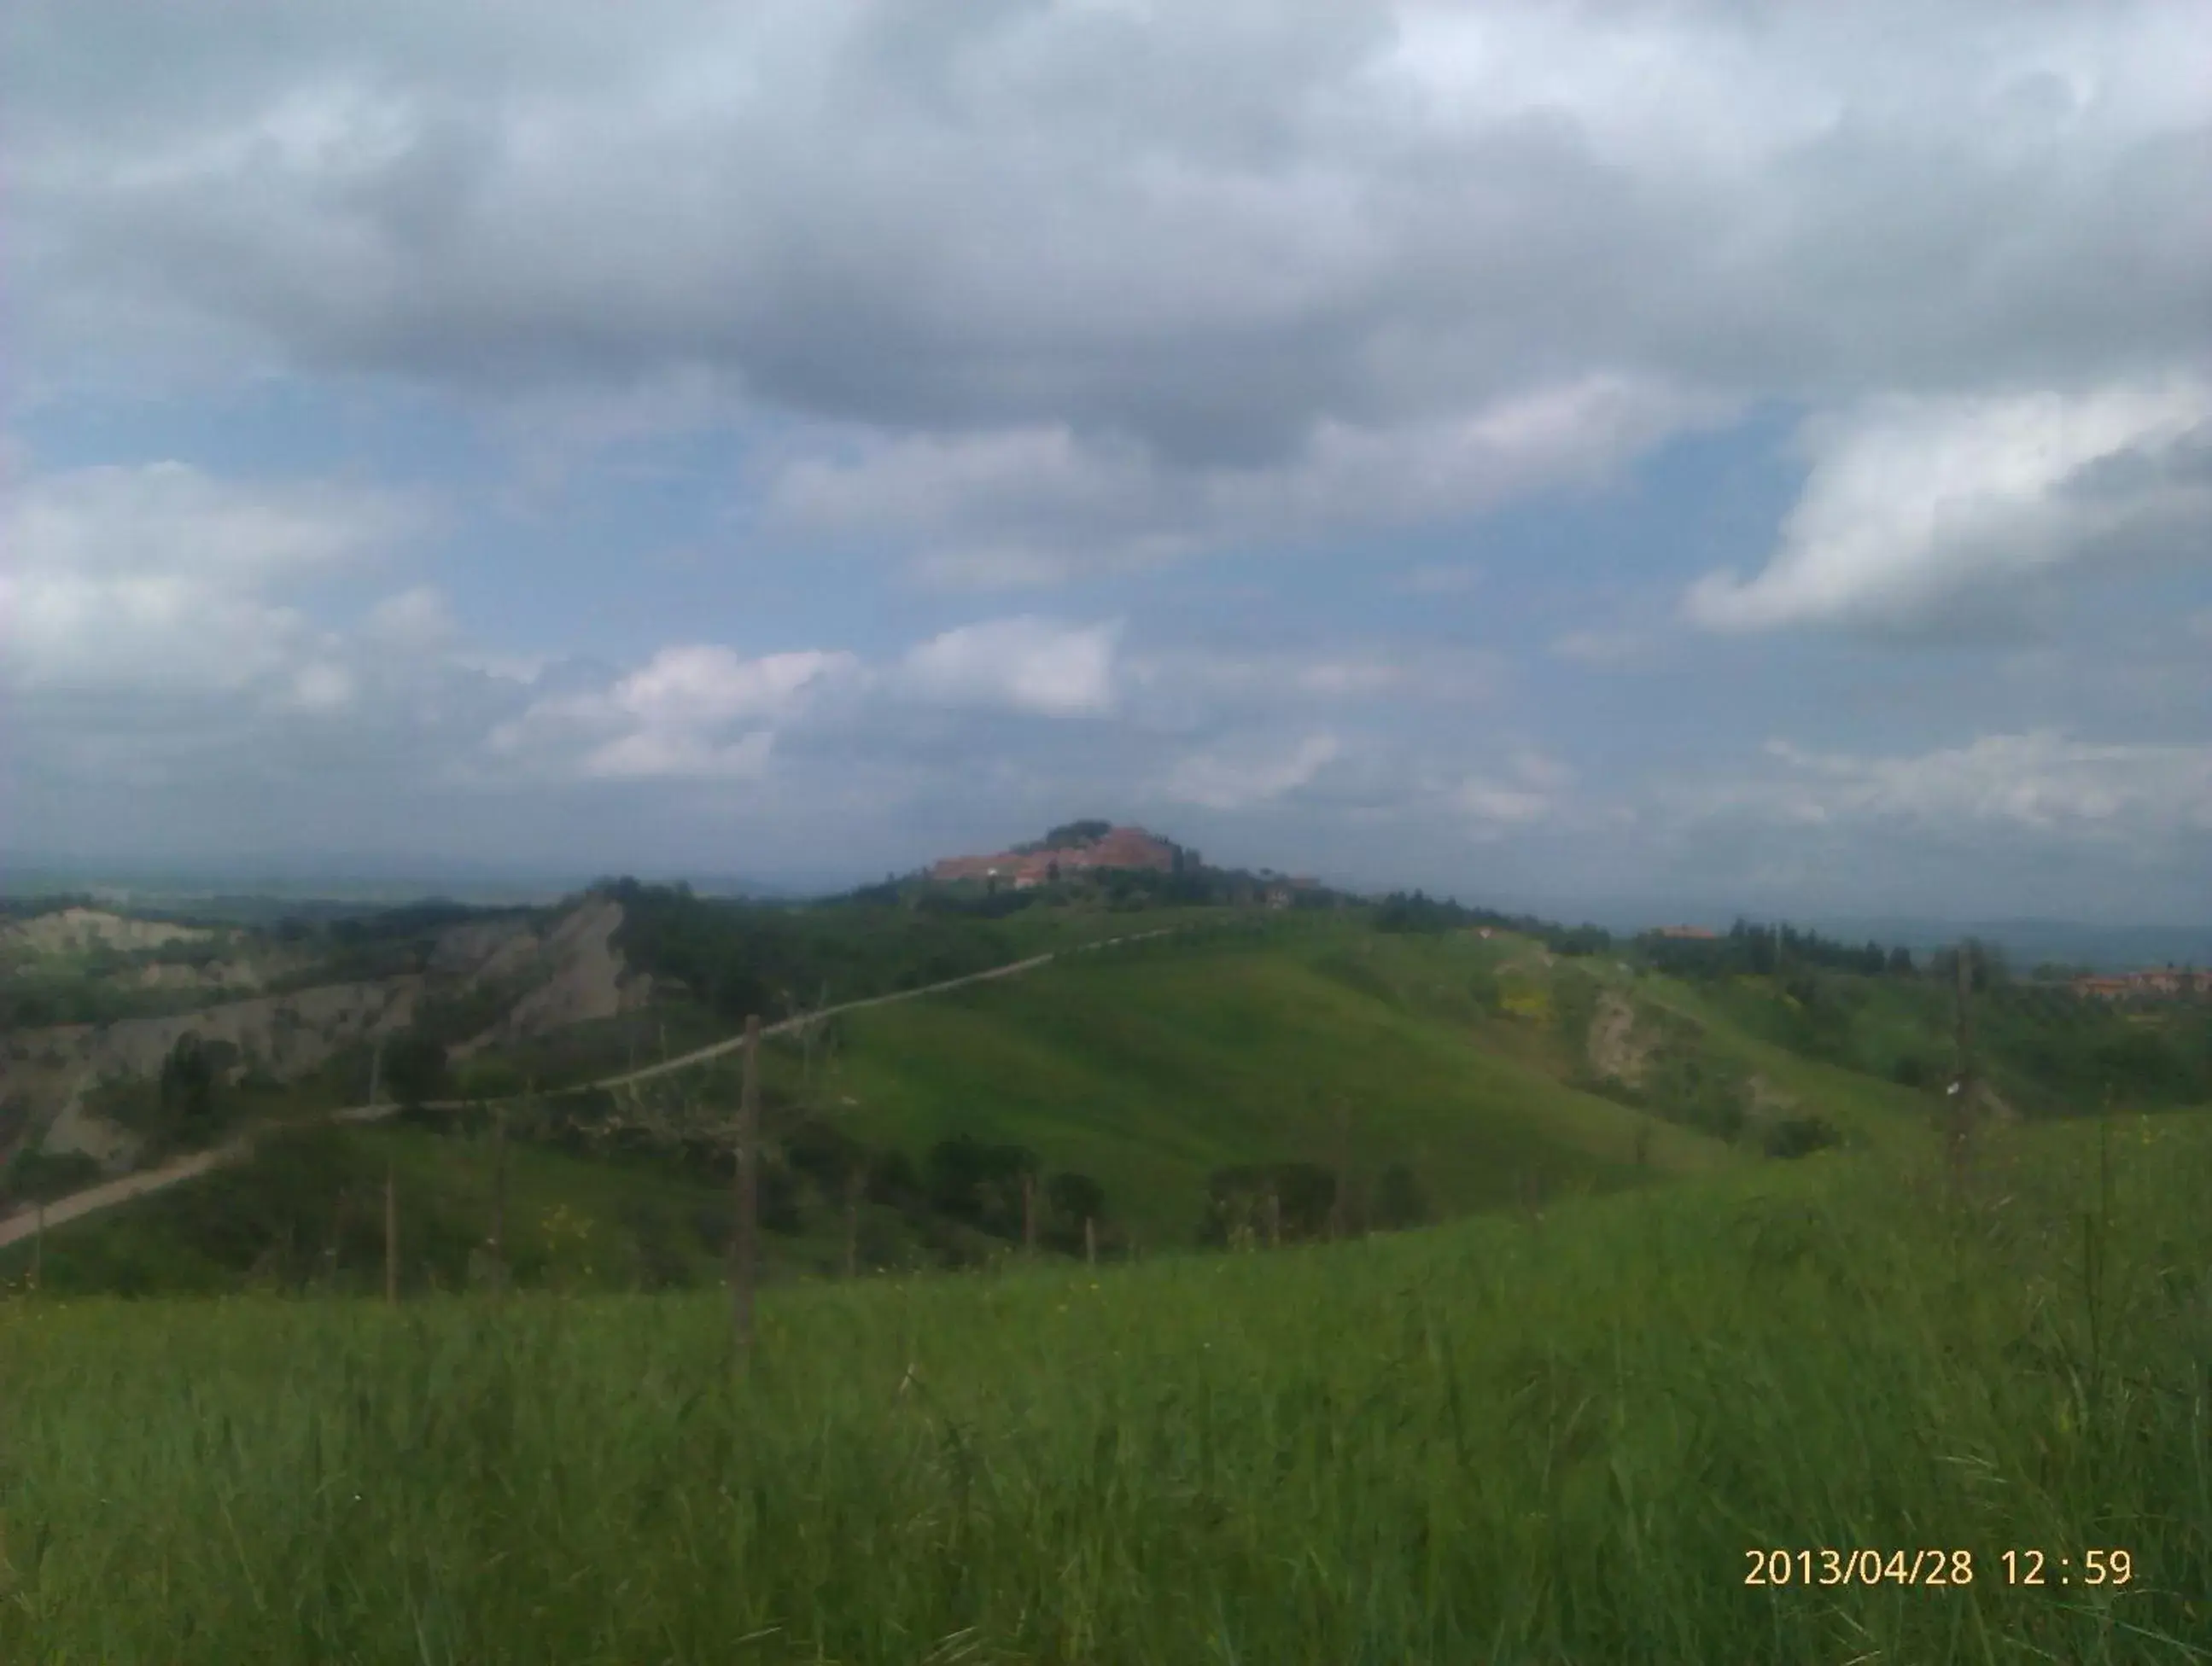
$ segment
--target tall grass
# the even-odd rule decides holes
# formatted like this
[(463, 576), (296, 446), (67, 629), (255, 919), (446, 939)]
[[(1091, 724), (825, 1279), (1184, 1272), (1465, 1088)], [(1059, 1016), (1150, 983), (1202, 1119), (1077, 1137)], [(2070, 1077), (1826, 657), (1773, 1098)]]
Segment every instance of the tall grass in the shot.
[[(2198, 1119), (2125, 1124), (2100, 1188), (2094, 1130), (2012, 1135), (1960, 1207), (1942, 1203), (1934, 1172), (1838, 1158), (1327, 1250), (1160, 1260), (1096, 1277), (1062, 1270), (773, 1291), (763, 1302), (759, 1369), (730, 1378), (725, 1303), (709, 1296), (475, 1301), (0, 1304), (0, 1658), (10, 1663), (517, 1662), (1252, 1663), (2174, 1662), (2212, 1660), (2212, 1137)], [(1970, 1549), (1970, 1586), (1745, 1586), (1747, 1549)], [(2080, 1583), (2087, 1548), (2129, 1551), (2135, 1578), (2124, 1590)], [(2005, 1549), (2046, 1553), (2049, 1584), (2008, 1587)]]

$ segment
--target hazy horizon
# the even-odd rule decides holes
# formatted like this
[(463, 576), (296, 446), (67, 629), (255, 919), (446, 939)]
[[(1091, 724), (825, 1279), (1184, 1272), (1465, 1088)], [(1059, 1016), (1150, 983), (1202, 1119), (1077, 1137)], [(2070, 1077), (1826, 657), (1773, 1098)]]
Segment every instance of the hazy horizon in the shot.
[[(223, 895), (391, 904), (434, 899), (518, 906), (559, 900), (603, 878), (631, 877), (650, 883), (686, 882), (704, 894), (751, 894), (775, 901), (830, 896), (895, 874), (914, 873), (938, 856), (967, 852), (938, 851), (885, 870), (741, 873), (701, 869), (647, 870), (617, 863), (587, 870), (528, 869), (485, 862), (363, 861), (300, 856), (203, 863), (73, 863), (56, 857), (37, 862), (0, 857), (0, 895), (33, 896), (78, 888), (152, 900)], [(2051, 960), (2112, 967), (2177, 960), (2212, 961), (2212, 912), (2196, 919), (2087, 918), (2056, 914), (1842, 913), (1785, 906), (1763, 910), (1712, 896), (1643, 900), (1622, 896), (1504, 894), (1470, 883), (1436, 884), (1323, 873), (1314, 876), (1334, 888), (1370, 896), (1417, 888), (1468, 905), (1630, 932), (1677, 923), (1723, 929), (1739, 917), (1786, 923), (1854, 942), (1867, 938), (1923, 952), (1970, 933), (1999, 944), (2024, 961)]]

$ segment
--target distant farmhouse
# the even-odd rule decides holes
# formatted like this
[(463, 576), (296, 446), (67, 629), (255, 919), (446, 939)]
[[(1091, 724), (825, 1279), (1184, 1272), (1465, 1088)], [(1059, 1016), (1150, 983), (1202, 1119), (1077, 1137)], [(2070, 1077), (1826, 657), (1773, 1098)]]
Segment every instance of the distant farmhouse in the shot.
[(1007, 883), (1022, 890), (1055, 878), (1098, 869), (1145, 869), (1170, 873), (1197, 869), (1198, 856), (1139, 827), (1086, 821), (1055, 830), (1041, 845), (990, 855), (957, 857), (939, 861), (929, 869), (930, 879), (940, 881), (975, 880)]
[(1717, 940), (1718, 934), (1711, 930), (1693, 925), (1681, 924), (1657, 928), (1654, 935), (1662, 938), (1682, 940), (1709, 941)]
[(2186, 996), (2212, 996), (2212, 972), (2169, 967), (2107, 976), (2085, 976), (2074, 980), (2074, 992), (2084, 997), (2116, 1001), (2179, 997)]

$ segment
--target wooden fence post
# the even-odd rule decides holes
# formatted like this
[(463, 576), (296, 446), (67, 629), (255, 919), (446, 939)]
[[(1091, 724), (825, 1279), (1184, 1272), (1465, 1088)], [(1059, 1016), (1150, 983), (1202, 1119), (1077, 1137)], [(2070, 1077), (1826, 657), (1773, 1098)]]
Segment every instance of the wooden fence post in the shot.
[(495, 1106), (493, 1210), (491, 1242), (495, 1295), (502, 1294), (508, 1278), (504, 1250), (507, 1190), (507, 1112), (504, 1105)]
[(1971, 1004), (1972, 976), (1969, 941), (1962, 940), (1954, 952), (1955, 1017), (1955, 1065), (1947, 1132), (1949, 1179), (1954, 1199), (1963, 1190), (1975, 1094)]
[(398, 1299), (398, 1252), (395, 1171), (393, 1164), (388, 1159), (385, 1196), (386, 1295), (388, 1304), (396, 1304)]
[(1339, 1240), (1349, 1237), (1351, 1229), (1350, 1202), (1351, 1162), (1350, 1137), (1350, 1107), (1347, 1100), (1340, 1098), (1336, 1105), (1336, 1178), (1329, 1224), (1331, 1239)]
[(742, 1085), (735, 1150), (735, 1228), (732, 1248), (732, 1320), (738, 1367), (741, 1372), (750, 1367), (754, 1336), (754, 1303), (757, 1271), (758, 1087), (757, 1062), (760, 1021), (757, 1015), (747, 1016), (744, 1030)]
[(46, 1210), (45, 1200), (40, 1198), (35, 1203), (34, 1233), (29, 1283), (33, 1292), (39, 1288), (42, 1278), (43, 1245)]
[(1086, 1215), (1084, 1222), (1085, 1260), (1088, 1266), (1095, 1268), (1097, 1261), (1096, 1223), (1093, 1217)]
[(845, 1185), (846, 1275), (848, 1279), (857, 1277), (858, 1267), (859, 1209), (865, 1182), (865, 1168), (856, 1161), (848, 1171)]
[(1025, 1171), (1023, 1176), (1024, 1248), (1025, 1256), (1033, 1257), (1036, 1251), (1036, 1188), (1034, 1173)]

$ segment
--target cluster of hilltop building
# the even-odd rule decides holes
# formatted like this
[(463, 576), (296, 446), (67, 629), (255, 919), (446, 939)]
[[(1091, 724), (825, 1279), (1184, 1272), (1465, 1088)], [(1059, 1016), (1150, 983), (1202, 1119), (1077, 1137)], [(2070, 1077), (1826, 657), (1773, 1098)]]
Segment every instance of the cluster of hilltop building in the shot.
[(947, 858), (933, 864), (929, 876), (935, 881), (994, 880), (1024, 889), (1057, 877), (1100, 869), (1149, 869), (1163, 872), (1179, 872), (1185, 865), (1196, 866), (1195, 852), (1181, 852), (1173, 843), (1133, 826), (1115, 827), (1090, 842), (1046, 849)]
[(935, 862), (927, 871), (929, 880), (940, 882), (981, 881), (988, 887), (1024, 890), (1057, 880), (1103, 870), (1146, 870), (1191, 876), (1204, 873), (1227, 888), (1227, 900), (1284, 909), (1322, 895), (1318, 880), (1279, 874), (1270, 869), (1221, 875), (1205, 869), (1200, 853), (1135, 826), (1112, 826), (1097, 821), (1054, 830), (1043, 842), (994, 854), (950, 857)]

